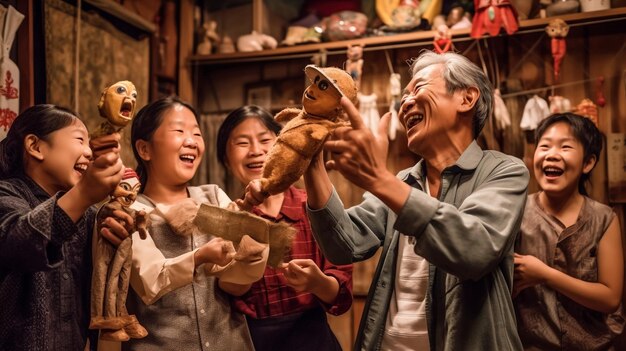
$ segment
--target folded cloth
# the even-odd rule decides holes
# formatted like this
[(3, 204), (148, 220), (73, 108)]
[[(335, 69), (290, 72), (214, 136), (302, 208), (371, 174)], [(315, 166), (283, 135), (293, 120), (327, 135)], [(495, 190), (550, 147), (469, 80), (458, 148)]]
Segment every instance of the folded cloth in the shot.
[(226, 266), (221, 266), (214, 264), (204, 266), (208, 274), (216, 276), (222, 281), (232, 283), (243, 285), (251, 284), (259, 280), (263, 276), (269, 255), (269, 244), (257, 242), (248, 235), (244, 235), (238, 245), (235, 256)]

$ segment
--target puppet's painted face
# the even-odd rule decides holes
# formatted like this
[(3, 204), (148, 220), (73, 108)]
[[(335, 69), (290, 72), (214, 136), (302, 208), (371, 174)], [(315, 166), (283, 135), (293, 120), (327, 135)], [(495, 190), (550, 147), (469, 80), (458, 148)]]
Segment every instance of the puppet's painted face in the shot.
[(360, 59), (362, 58), (363, 48), (361, 45), (353, 45), (348, 48), (348, 50), (347, 57), (351, 60), (355, 61)]
[(304, 110), (309, 114), (322, 117), (335, 117), (340, 106), (340, 102), (341, 94), (336, 90), (331, 82), (325, 77), (318, 73), (313, 79), (312, 83), (305, 91), (302, 99)]
[(138, 178), (134, 177), (129, 177), (131, 178), (124, 179), (119, 183), (118, 187), (124, 190), (127, 194), (126, 196), (121, 196), (116, 198), (116, 202), (117, 201), (124, 206), (130, 206), (135, 200), (139, 191), (141, 184)]
[(569, 27), (566, 22), (560, 19), (556, 19), (551, 21), (550, 21), (549, 25), (546, 27), (546, 31), (549, 36), (553, 38), (564, 38), (568, 35)]
[(134, 84), (128, 81), (120, 81), (107, 88), (103, 93), (103, 97), (99, 106), (100, 114), (108, 120), (113, 125), (119, 127), (124, 127), (131, 121), (135, 113), (136, 100), (137, 96), (137, 92)]

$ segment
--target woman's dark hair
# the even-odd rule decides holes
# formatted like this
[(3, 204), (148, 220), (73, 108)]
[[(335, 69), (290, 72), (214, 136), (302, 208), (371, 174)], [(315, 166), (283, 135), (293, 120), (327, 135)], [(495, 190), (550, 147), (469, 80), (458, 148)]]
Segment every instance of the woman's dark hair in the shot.
[(278, 135), (282, 129), (282, 125), (276, 121), (274, 119), (272, 115), (261, 107), (253, 105), (249, 105), (238, 108), (229, 113), (221, 125), (218, 132), (217, 139), (217, 156), (220, 163), (226, 167), (226, 153), (227, 143), (231, 133), (236, 127), (248, 118), (256, 118), (267, 128), (275, 134)]
[(141, 187), (140, 191), (143, 192), (148, 179), (147, 171), (144, 161), (140, 156), (136, 147), (136, 141), (141, 140), (150, 142), (156, 130), (161, 124), (166, 113), (171, 109), (177, 105), (182, 105), (192, 112), (196, 120), (200, 123), (198, 114), (194, 108), (188, 103), (181, 100), (175, 96), (170, 96), (159, 99), (144, 106), (137, 114), (133, 120), (131, 128), (131, 144), (135, 158), (137, 162), (137, 167), (136, 172), (139, 177), (141, 183)]
[(24, 174), (24, 141), (25, 137), (31, 134), (42, 140), (47, 141), (50, 134), (56, 131), (64, 128), (72, 124), (78, 119), (78, 115), (69, 109), (49, 104), (41, 104), (30, 107), (17, 116), (9, 130), (5, 139), (0, 142), (0, 179), (5, 179)]
[[(588, 118), (572, 113), (561, 113), (554, 114), (541, 121), (535, 131), (535, 146), (537, 146), (541, 138), (548, 128), (556, 123), (563, 122), (570, 126), (573, 136), (580, 142), (583, 147), (583, 162), (587, 163), (594, 155), (596, 160), (596, 165), (599, 158), (603, 143), (602, 134), (593, 122)], [(586, 174), (582, 174), (578, 184), (578, 189), (581, 194), (587, 196), (588, 194), (585, 188), (585, 184), (590, 177), (591, 171)]]

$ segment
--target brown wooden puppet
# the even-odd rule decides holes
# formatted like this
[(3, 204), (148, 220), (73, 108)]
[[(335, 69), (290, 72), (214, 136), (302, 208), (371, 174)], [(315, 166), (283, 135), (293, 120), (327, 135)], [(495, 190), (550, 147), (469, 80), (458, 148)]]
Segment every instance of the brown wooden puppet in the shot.
[[(91, 292), (91, 312), (90, 329), (101, 329), (100, 338), (104, 340), (119, 341), (126, 341), (132, 338), (144, 338), (148, 333), (139, 323), (134, 315), (129, 315), (126, 309), (126, 301), (129, 285), (130, 271), (132, 260), (132, 240), (130, 236), (121, 242), (117, 248), (99, 234), (99, 226), (95, 227), (93, 239), (93, 268)], [(119, 131), (132, 121), (135, 111), (137, 93), (134, 84), (128, 81), (120, 81), (108, 87), (103, 92), (98, 107), (101, 117), (106, 119), (90, 137), (95, 138)], [(138, 231), (143, 240), (147, 234), (147, 214), (143, 211), (138, 211), (132, 208), (140, 187), (139, 179), (132, 169), (126, 168), (121, 182), (111, 195), (109, 202), (102, 206), (98, 213), (98, 219), (105, 218), (120, 210), (129, 214), (134, 220), (134, 226), (133, 231)]]
[[(333, 130), (342, 124), (343, 110), (340, 104), (340, 100), (343, 95), (356, 104), (357, 92), (357, 87), (351, 76), (345, 71), (334, 67), (322, 68), (312, 65), (307, 65), (304, 72), (311, 82), (305, 91), (302, 98), (303, 109), (288, 108), (279, 112), (274, 118), (279, 122), (287, 122), (273, 146), (270, 150), (263, 166), (263, 176), (259, 181), (263, 195), (268, 197), (285, 191), (304, 174), (314, 156), (319, 153), (326, 139)], [(247, 209), (251, 205), (246, 201), (237, 201), (240, 206)]]

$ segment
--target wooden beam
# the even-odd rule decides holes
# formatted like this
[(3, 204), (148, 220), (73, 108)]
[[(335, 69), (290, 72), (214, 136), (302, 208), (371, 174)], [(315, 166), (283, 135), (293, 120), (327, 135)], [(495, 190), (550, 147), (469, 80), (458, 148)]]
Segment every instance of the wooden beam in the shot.
[(193, 56), (194, 50), (193, 46), (194, 42), (194, 0), (180, 0), (179, 40), (178, 75), (178, 95), (183, 100), (191, 103), (196, 106), (192, 75), (193, 74), (191, 65), (189, 63), (189, 57)]

